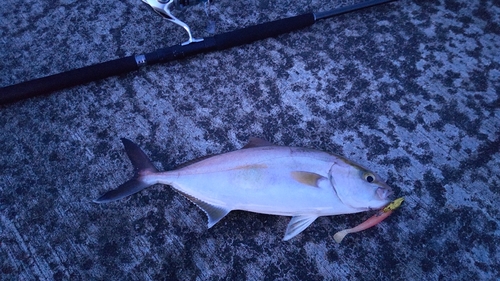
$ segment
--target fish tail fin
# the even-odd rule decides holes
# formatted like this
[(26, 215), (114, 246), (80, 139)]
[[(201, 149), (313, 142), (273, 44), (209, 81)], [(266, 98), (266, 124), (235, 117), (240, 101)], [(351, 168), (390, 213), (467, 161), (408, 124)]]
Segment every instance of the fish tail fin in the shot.
[(148, 176), (159, 172), (158, 171), (140, 147), (128, 139), (122, 138), (122, 141), (126, 152), (134, 168), (134, 176), (128, 181), (113, 190), (107, 192), (93, 202), (98, 203), (106, 203), (118, 200), (138, 192), (156, 183), (148, 180)]

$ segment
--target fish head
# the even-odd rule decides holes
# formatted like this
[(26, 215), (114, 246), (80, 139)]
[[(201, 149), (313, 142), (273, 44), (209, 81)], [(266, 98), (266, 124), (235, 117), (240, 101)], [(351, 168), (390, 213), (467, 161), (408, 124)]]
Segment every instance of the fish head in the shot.
[(344, 158), (339, 158), (339, 160), (334, 162), (329, 172), (329, 179), (338, 197), (342, 203), (355, 209), (364, 210), (379, 209), (388, 204), (393, 193), (392, 188), (388, 185), (377, 175), (364, 167)]

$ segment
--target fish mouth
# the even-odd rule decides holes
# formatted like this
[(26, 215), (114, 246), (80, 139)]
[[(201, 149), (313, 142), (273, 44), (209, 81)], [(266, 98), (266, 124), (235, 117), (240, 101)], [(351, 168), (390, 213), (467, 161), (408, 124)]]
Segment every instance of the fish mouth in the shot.
[(391, 187), (385, 184), (381, 186), (376, 190), (376, 192), (378, 197), (382, 200), (390, 200), (394, 193)]

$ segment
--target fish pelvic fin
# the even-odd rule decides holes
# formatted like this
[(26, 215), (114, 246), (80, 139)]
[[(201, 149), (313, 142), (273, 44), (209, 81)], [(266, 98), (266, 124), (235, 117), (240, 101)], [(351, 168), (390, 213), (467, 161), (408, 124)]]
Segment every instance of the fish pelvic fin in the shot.
[(107, 192), (93, 202), (98, 203), (106, 203), (118, 200), (138, 192), (154, 184), (146, 180), (147, 176), (159, 172), (149, 159), (146, 154), (142, 151), (140, 147), (128, 139), (122, 138), (122, 141), (126, 152), (134, 168), (134, 174), (133, 178), (113, 190)]
[(289, 223), (286, 230), (283, 240), (286, 241), (292, 238), (300, 233), (304, 230), (311, 224), (314, 222), (317, 217), (316, 215), (300, 215), (298, 216), (294, 216)]

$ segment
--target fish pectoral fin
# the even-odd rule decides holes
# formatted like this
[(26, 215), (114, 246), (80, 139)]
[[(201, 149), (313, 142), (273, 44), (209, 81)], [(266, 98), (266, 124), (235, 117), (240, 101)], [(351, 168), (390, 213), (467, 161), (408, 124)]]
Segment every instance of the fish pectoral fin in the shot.
[(318, 216), (312, 215), (301, 215), (297, 216), (293, 216), (287, 227), (285, 235), (283, 239), (285, 241), (286, 241), (292, 238), (297, 235), (304, 230), (312, 223), (314, 222), (317, 217)]
[(187, 198), (196, 205), (202, 210), (204, 211), (207, 216), (208, 220), (208, 228), (210, 228), (214, 225), (229, 213), (232, 210), (226, 208), (208, 203), (188, 194), (179, 190), (175, 190), (177, 191), (181, 194)]
[(319, 187), (318, 182), (322, 179), (328, 179), (323, 176), (312, 172), (300, 171), (292, 171), (291, 174), (292, 178), (301, 183), (314, 187)]
[(272, 146), (276, 146), (270, 142), (266, 140), (254, 137), (250, 137), (249, 140), (249, 141), (242, 149), (257, 147)]

